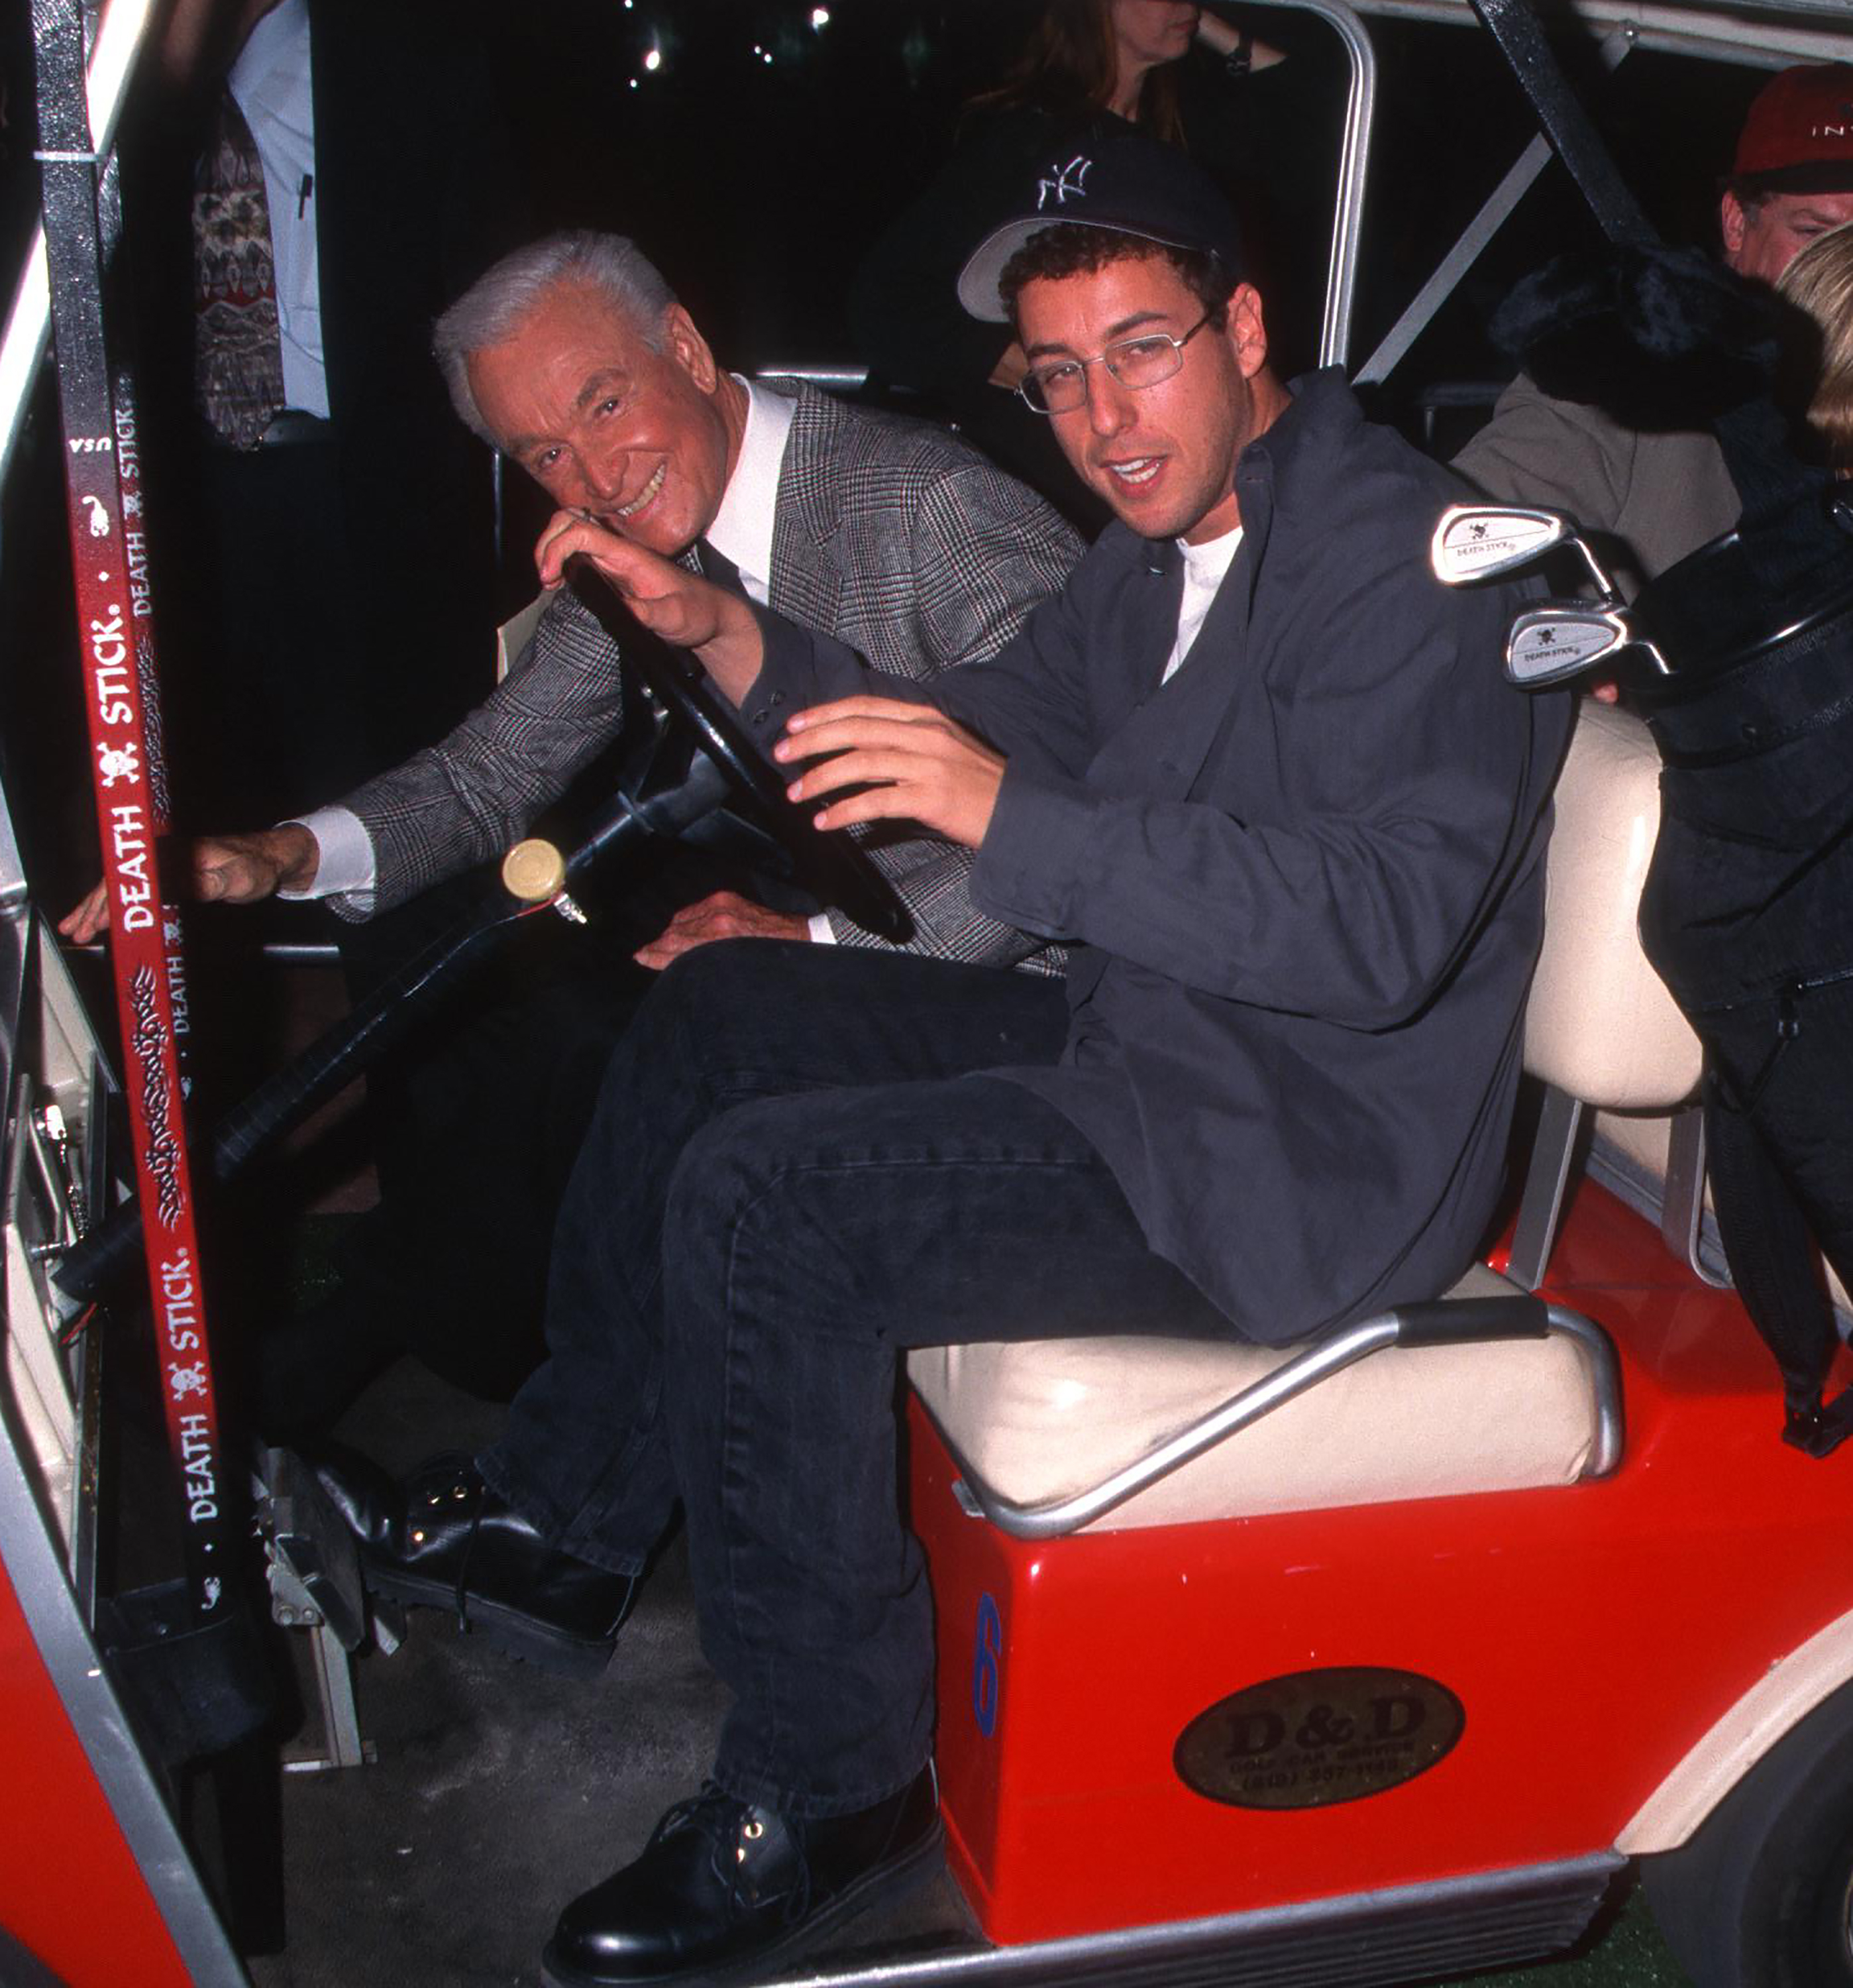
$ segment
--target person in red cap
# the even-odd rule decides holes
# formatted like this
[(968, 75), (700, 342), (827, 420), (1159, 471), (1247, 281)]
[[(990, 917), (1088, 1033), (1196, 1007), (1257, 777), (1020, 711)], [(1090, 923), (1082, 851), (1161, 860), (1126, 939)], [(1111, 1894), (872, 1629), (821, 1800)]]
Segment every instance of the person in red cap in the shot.
[[(1570, 513), (1588, 530), (1605, 536), (1618, 582), (1628, 593), (1736, 523), (1740, 501), (1709, 429), (1635, 428), (1599, 407), (1551, 397), (1523, 374), (1503, 393), (1490, 421), (1453, 459), (1453, 468), (1494, 500), (1549, 506)], [(1723, 259), (1738, 275), (1774, 285), (1807, 242), (1853, 220), (1853, 64), (1791, 67), (1773, 77), (1750, 104), (1720, 203)]]
[(1738, 142), (1731, 176), (1722, 198), (1721, 226), (1726, 261), (1737, 273), (1774, 284), (1810, 241), (1853, 221), (1853, 65), (1837, 63), (1791, 68), (1774, 77), (1753, 102)]

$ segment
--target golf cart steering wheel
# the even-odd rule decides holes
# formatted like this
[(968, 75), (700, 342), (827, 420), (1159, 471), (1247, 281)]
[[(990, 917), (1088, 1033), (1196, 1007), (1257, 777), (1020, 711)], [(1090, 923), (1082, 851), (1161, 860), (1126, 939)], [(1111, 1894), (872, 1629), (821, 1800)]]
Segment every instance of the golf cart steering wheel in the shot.
[(643, 627), (591, 562), (577, 555), (567, 562), (566, 583), (618, 647), (624, 661), (669, 713), (691, 729), (700, 751), (724, 775), (737, 796), (746, 801), (756, 822), (768, 830), (794, 861), (799, 877), (828, 904), (839, 908), (862, 928), (893, 943), (903, 943), (913, 935), (913, 920), (886, 878), (860, 847), (844, 831), (819, 831), (807, 810), (787, 799), (784, 779), (757, 752), (735, 714), (698, 671), (692, 671), (675, 650)]
[[(884, 876), (847, 834), (818, 831), (807, 812), (786, 800), (782, 779), (754, 751), (734, 714), (673, 649), (644, 630), (592, 567), (569, 561), (567, 583), (619, 647), (626, 663), (693, 735), (696, 757), (683, 776), (644, 797), (619, 793), (589, 836), (568, 856), (542, 841), (524, 842), (508, 855), (493, 904), (469, 913), (457, 927), (373, 987), (337, 1023), (228, 1113), (212, 1130), (209, 1165), (215, 1178), (231, 1180), (310, 1111), (407, 1036), (457, 975), (579, 872), (638, 838), (679, 833), (733, 796), (747, 801), (751, 817), (788, 853), (806, 883), (866, 929), (898, 944), (912, 936), (913, 921)], [(140, 1258), (141, 1227), (138, 1203), (128, 1200), (66, 1255), (56, 1274), (62, 1297), (73, 1306), (98, 1298)], [(508, 866), (527, 854), (528, 875), (518, 880)]]

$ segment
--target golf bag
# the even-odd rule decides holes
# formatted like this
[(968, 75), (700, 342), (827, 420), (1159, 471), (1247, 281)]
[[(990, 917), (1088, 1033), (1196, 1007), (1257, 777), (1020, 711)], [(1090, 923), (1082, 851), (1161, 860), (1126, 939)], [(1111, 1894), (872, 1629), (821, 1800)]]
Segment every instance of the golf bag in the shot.
[(1643, 947), (1704, 1043), (1706, 1124), (1713, 1199), (1726, 1258), (1747, 1310), (1774, 1354), (1786, 1383), (1787, 1439), (1813, 1455), (1825, 1456), (1853, 1428), (1853, 1391), (1824, 1404), (1822, 1392), (1840, 1341), (1809, 1238), (1853, 1289), (1853, 546), (1831, 498), (1804, 489), (1749, 537), (1743, 526), (1669, 570), (1636, 600), (1636, 614), (1672, 665), (1672, 674), (1632, 686), (1662, 755), (1662, 824), (1640, 910)]

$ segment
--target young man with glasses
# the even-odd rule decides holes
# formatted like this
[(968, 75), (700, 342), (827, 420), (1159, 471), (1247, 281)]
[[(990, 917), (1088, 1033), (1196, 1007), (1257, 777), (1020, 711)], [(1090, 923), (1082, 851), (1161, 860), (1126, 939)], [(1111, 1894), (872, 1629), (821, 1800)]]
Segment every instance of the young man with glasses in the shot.
[(586, 551), (666, 638), (692, 648), (824, 823), (909, 819), (977, 852), (974, 888), (1002, 917), (1074, 944), (1067, 986), (895, 957), (714, 945), (666, 973), (613, 1063), (558, 1230), (550, 1296), (550, 1415), (602, 1418), (607, 1468), (569, 1509), (539, 1490), (560, 1424), (520, 1401), (462, 1519), (349, 1499), (375, 1574), (404, 1568), (434, 1523), (507, 1566), (521, 1527), (537, 1598), (586, 1564), (637, 1575), (680, 1499), (706, 1653), (734, 1692), (710, 1784), (667, 1815), (637, 1859), (565, 1909), (544, 1963), (555, 1988), (687, 1980), (788, 1955), (851, 1909), (929, 1867), (935, 1850), (931, 1607), (921, 1553), (897, 1509), (896, 1359), (910, 1344), (1140, 1330), (1280, 1341), (1449, 1286), (1472, 1256), (1497, 1195), (1542, 902), (1544, 803), (1568, 729), (1568, 702), (1511, 692), (1497, 667), (1510, 597), (1436, 585), (1426, 549), (1452, 480), (1361, 414), (1336, 374), (1282, 387), (1267, 370), (1263, 315), (1221, 200), (1180, 155), (1132, 137), (1065, 168), (965, 269), (967, 308), (1014, 317), (1039, 401), (1075, 467), (1121, 520), (1001, 652), (926, 687), (872, 682), (853, 655), (562, 512), (542, 546), (542, 577)]

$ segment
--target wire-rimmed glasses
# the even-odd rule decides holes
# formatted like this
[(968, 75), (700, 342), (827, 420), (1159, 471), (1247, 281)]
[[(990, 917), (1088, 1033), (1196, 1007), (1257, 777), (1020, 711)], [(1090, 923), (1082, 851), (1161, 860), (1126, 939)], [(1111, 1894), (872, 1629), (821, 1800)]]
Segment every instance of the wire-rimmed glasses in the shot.
[(1211, 308), (1181, 336), (1149, 333), (1115, 342), (1091, 358), (1052, 360), (1031, 367), (1016, 390), (1027, 405), (1039, 414), (1054, 415), (1075, 411), (1086, 404), (1086, 369), (1101, 363), (1119, 383), (1132, 390), (1144, 390), (1174, 376), (1182, 367), (1183, 347), (1218, 312)]

